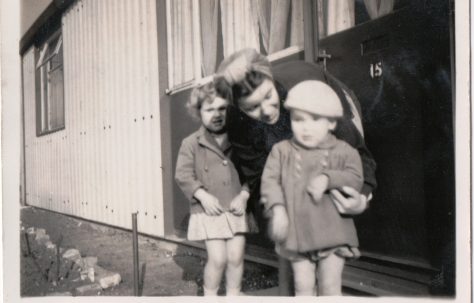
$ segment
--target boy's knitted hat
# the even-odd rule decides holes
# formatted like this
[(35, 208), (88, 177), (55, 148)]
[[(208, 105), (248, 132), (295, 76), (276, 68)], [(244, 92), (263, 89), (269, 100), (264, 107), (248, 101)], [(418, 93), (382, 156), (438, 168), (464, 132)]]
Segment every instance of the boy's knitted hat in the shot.
[(307, 80), (299, 83), (289, 90), (287, 98), (284, 104), (285, 108), (290, 109), (297, 109), (314, 114), (326, 117), (335, 118), (343, 117), (343, 110), (340, 99), (334, 90), (330, 86), (323, 82), (315, 80)]

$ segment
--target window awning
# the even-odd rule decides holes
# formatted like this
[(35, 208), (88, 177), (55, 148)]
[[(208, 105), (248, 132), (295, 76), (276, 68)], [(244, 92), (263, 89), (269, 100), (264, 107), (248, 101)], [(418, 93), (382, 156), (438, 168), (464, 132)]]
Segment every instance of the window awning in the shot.
[[(61, 34), (57, 40), (56, 40), (54, 45), (51, 45), (49, 41), (45, 43), (40, 52), (40, 56), (37, 63), (36, 67), (37, 69), (39, 68), (48, 62), (56, 56), (59, 52), (62, 46), (62, 36)], [(49, 51), (52, 50), (54, 51)]]

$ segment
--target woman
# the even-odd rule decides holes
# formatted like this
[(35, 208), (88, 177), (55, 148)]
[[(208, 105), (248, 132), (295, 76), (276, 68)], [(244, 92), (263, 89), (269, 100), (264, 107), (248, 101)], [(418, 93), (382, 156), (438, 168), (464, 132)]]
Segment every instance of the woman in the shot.
[[(362, 159), (364, 172), (364, 185), (360, 193), (350, 188), (345, 188), (343, 193), (336, 191), (330, 192), (339, 211), (344, 214), (358, 214), (364, 211), (367, 206), (367, 202), (376, 186), (375, 173), (376, 164), (366, 146), (362, 136), (362, 130), (357, 128), (353, 121), (353, 111), (351, 107), (358, 107), (355, 96), (345, 85), (323, 70), (319, 66), (300, 61), (287, 62), (275, 68), (271, 67), (269, 61), (253, 49), (244, 49), (235, 53), (223, 61), (219, 67), (216, 77), (216, 89), (223, 95), (232, 100), (234, 106), (229, 108), (228, 125), (229, 140), (234, 145), (234, 159), (240, 171), (241, 175), (249, 185), (252, 202), (258, 202), (260, 177), (268, 154), (274, 144), (292, 136), (288, 111), (282, 105), (285, 100), (287, 91), (296, 84), (304, 80), (318, 80), (326, 82), (335, 90), (342, 102), (344, 110), (344, 118), (339, 124), (335, 132), (337, 137), (347, 142), (357, 149)], [(249, 203), (251, 208), (255, 209), (255, 203)], [(355, 104), (351, 106), (348, 96)]]
[[(300, 61), (288, 62), (273, 68), (265, 57), (252, 49), (243, 49), (226, 58), (220, 65), (215, 78), (216, 88), (219, 94), (231, 100), (234, 106), (229, 107), (228, 120), (228, 133), (229, 139), (234, 149), (233, 160), (236, 165), (243, 182), (249, 185), (250, 197), (248, 203), (248, 210), (254, 213), (261, 231), (266, 230), (266, 221), (259, 203), (260, 195), (260, 180), (267, 157), (273, 145), (292, 136), (288, 111), (282, 106), (286, 99), (287, 91), (296, 84), (304, 80), (317, 80), (325, 82), (335, 90), (342, 103), (344, 115), (334, 133), (338, 138), (345, 141), (358, 150), (362, 160), (364, 176), (364, 184), (361, 192), (349, 187), (345, 187), (341, 190), (331, 190), (330, 194), (338, 211), (342, 214), (352, 215), (361, 213), (366, 209), (372, 193), (376, 186), (375, 173), (376, 164), (364, 143), (362, 127), (359, 118), (360, 109), (355, 95), (342, 83), (316, 65)], [(272, 208), (274, 218), (284, 219), (283, 205)]]

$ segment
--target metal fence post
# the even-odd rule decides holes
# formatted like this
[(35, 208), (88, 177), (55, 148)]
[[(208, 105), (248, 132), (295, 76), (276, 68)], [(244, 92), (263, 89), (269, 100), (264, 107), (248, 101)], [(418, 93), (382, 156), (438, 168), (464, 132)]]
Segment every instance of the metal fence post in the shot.
[(132, 232), (133, 248), (133, 262), (134, 284), (134, 296), (139, 296), (139, 262), (138, 241), (137, 220), (137, 214), (139, 213), (132, 213), (132, 228), (133, 234)]

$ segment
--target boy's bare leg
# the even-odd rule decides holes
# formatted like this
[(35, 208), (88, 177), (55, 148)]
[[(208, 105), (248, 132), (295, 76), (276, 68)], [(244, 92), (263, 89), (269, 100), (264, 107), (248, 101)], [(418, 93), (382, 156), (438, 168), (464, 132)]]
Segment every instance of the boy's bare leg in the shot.
[(317, 272), (318, 278), (318, 291), (319, 295), (323, 296), (327, 296), (342, 295), (342, 272), (344, 267), (345, 259), (333, 253), (327, 257), (320, 260), (319, 259)]
[(307, 259), (303, 259), (301, 260), (292, 262), (291, 264), (293, 269), (294, 274), (295, 296), (315, 296), (316, 272), (316, 264)]

